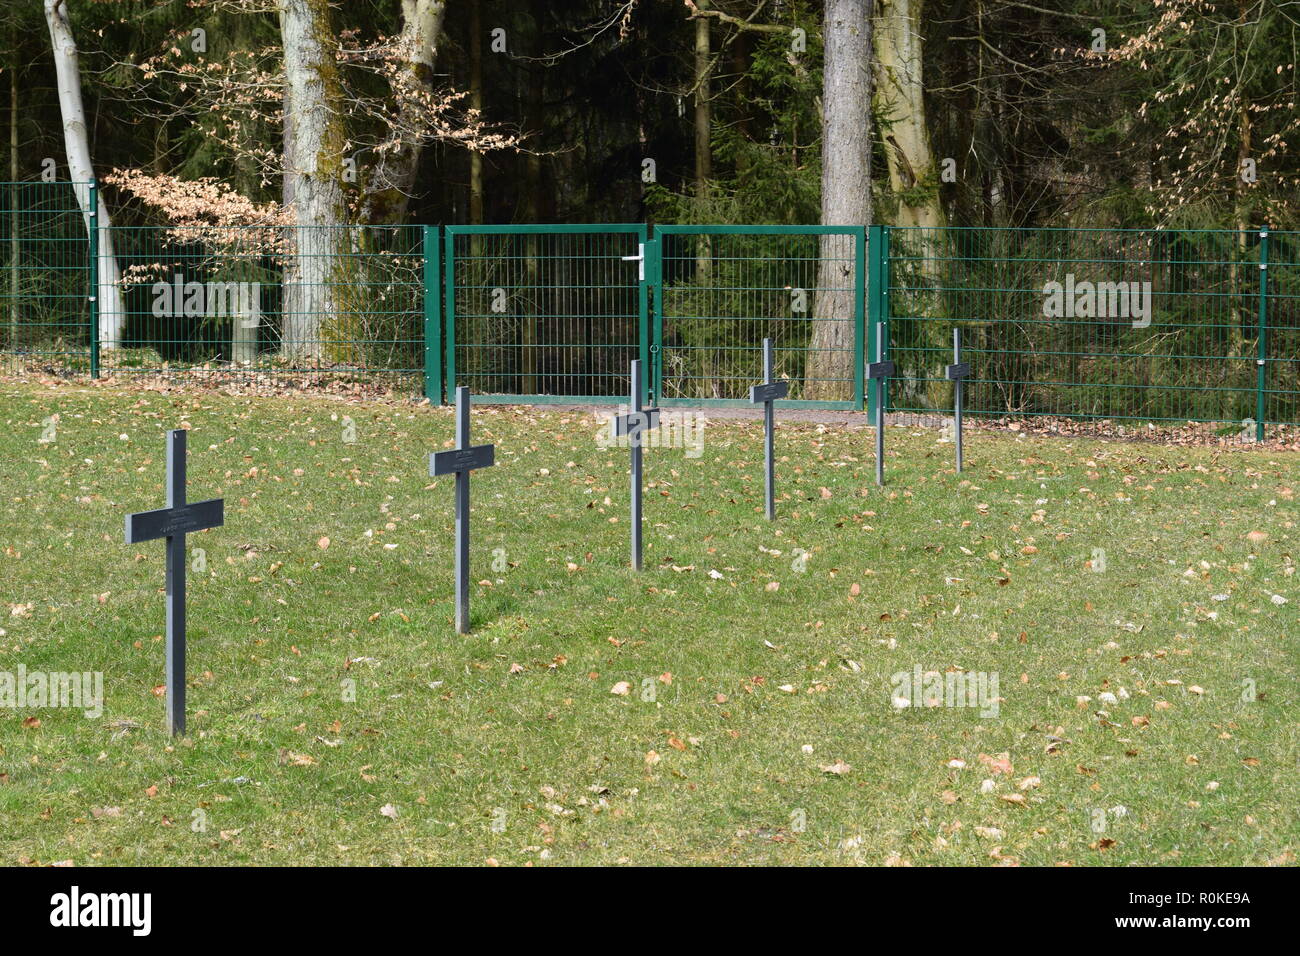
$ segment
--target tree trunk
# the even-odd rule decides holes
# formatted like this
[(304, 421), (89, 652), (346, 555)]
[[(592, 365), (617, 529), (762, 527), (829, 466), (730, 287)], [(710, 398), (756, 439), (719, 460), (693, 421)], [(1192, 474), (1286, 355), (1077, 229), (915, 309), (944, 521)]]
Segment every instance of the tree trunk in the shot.
[[(481, 0), (471, 0), (469, 52), (470, 58), (470, 98), (471, 108), (480, 114), (483, 107), (482, 46)], [(469, 223), (474, 224), (483, 224), (483, 164), (481, 151), (470, 148)]]
[(293, 109), (285, 115), (287, 151), (283, 161), (292, 184), (291, 262), (286, 270), (281, 346), (286, 357), (304, 361), (319, 360), (322, 354), (322, 316), (335, 314), (337, 273), (345, 247), (344, 223), (346, 210), (342, 186), (343, 154), (346, 142), (341, 110), (342, 92), (335, 61), (336, 43), (330, 23), (328, 0), (279, 0), (287, 101)]
[(922, 67), (923, 41), (920, 24), (925, 0), (881, 0), (873, 38), (877, 94), (882, 114), (890, 117), (886, 151), (891, 188), (900, 198), (896, 226), (941, 227), (945, 222), (939, 199), (937, 172), (926, 119)]
[(89, 205), (90, 190), (85, 184), (94, 179), (82, 98), (77, 48), (72, 32), (65, 0), (44, 0), (45, 15), (51, 38), (70, 180), (81, 184), (73, 188), (87, 229), (96, 228), (98, 241), (98, 287), (95, 292), (99, 316), (99, 344), (101, 349), (120, 348), (125, 315), (119, 281), (120, 276), (113, 248), (110, 217), (103, 199), (99, 197), (93, 217)]
[[(821, 207), (822, 224), (863, 226), (871, 224), (870, 163), (871, 141), (871, 0), (825, 0)], [(852, 400), (855, 376), (854, 320), (855, 300), (853, 278), (863, 282), (866, 278), (853, 275), (853, 246), (844, 236), (821, 236), (818, 286), (813, 309), (814, 319), (805, 369), (804, 398), (820, 400)]]
[[(712, 176), (710, 87), (711, 53), (710, 20), (704, 16), (695, 19), (694, 76), (695, 94), (693, 120), (694, 144), (694, 191), (699, 207), (698, 215), (703, 215), (709, 194), (709, 182)], [(711, 273), (711, 256), (708, 236), (701, 236), (697, 238), (696, 259), (696, 279), (703, 283)], [(710, 0), (697, 0), (697, 7), (702, 11), (710, 8)]]
[[(526, 256), (525, 265), (526, 296), (520, 312), (521, 394), (530, 395), (539, 394), (539, 332), (545, 310), (545, 290), (540, 279), (539, 247), (543, 237), (531, 232), (525, 239)], [(524, 213), (526, 222), (531, 224), (541, 222), (542, 180), (541, 156), (538, 151), (545, 140), (544, 96), (547, 73), (545, 68), (530, 65), (524, 75), (527, 88), (524, 94), (524, 123), (527, 134), (535, 140), (534, 147), (524, 154)], [(534, 55), (540, 57), (544, 50), (543, 26), (544, 4), (533, 1), (530, 11), (535, 25), (534, 38)], [(551, 255), (558, 254), (558, 249), (552, 246)], [(473, 157), (481, 162), (480, 154), (474, 153)], [(561, 237), (552, 237), (552, 242), (559, 242)]]
[[(446, 10), (446, 0), (402, 0), (403, 26), (399, 41), (405, 59), (402, 82), (409, 88), (394, 91), (400, 110), (398, 121), (400, 130), (409, 131), (420, 126), (417, 103), (420, 97), (433, 95), (433, 68)], [(404, 219), (415, 182), (423, 143), (404, 134), (397, 148), (379, 155), (373, 172), (367, 179), (361, 209), (361, 221), (373, 224), (398, 223)], [(474, 42), (482, 42), (476, 35)]]
[[(938, 173), (924, 107), (923, 48), (922, 22), (925, 0), (881, 0), (873, 37), (877, 106), (881, 115), (889, 118), (886, 152), (891, 190), (899, 200), (894, 224), (903, 227), (921, 227), (917, 232), (895, 232), (892, 239), (901, 253), (917, 261), (917, 292), (906, 301), (892, 297), (891, 306), (908, 309), (908, 314), (937, 319), (945, 313), (940, 293), (945, 219), (938, 190)], [(917, 388), (915, 373), (895, 379), (889, 394), (931, 405), (946, 405), (950, 386), (936, 381), (942, 363), (937, 359), (922, 375), (931, 381), (928, 395), (910, 395), (905, 390)], [(938, 356), (947, 343), (947, 334), (938, 323), (915, 323), (909, 345), (929, 350), (928, 354)]]
[(21, 315), (20, 296), (20, 265), (21, 244), (19, 236), (20, 218), (19, 214), (20, 188), (17, 184), (19, 172), (19, 121), (18, 116), (19, 94), (17, 38), (16, 24), (11, 33), (14, 59), (10, 67), (10, 189), (10, 281), (11, 309), (10, 320), (11, 330), (7, 346), (12, 351), (16, 351), (20, 343)]

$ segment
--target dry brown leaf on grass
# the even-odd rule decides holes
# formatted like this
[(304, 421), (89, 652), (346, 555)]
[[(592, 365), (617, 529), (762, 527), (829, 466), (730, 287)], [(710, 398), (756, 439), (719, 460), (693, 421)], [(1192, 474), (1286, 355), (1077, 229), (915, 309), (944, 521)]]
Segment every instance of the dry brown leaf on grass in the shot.
[(1013, 766), (1008, 753), (1004, 752), (996, 755), (990, 755), (983, 753), (978, 754), (979, 762), (993, 773), (1010, 775), (1013, 771)]

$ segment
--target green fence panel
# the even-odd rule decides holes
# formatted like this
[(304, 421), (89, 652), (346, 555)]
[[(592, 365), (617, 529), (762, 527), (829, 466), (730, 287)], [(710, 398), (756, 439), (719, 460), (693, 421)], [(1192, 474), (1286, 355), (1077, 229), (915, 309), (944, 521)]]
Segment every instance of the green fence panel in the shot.
[(773, 338), (776, 376), (790, 379), (790, 398), (777, 404), (799, 407), (860, 408), (862, 404), (862, 369), (865, 314), (866, 231), (862, 226), (656, 226), (659, 265), (655, 272), (656, 389), (661, 405), (702, 405), (748, 404), (748, 388), (762, 378), (762, 339)]
[(471, 387), (478, 402), (615, 402), (627, 399), (629, 361), (649, 358), (645, 246), (648, 232), (643, 224), (550, 224), (519, 226), (448, 226), (445, 231), (447, 392), (462, 384)]
[[(889, 317), (892, 353), (901, 373), (893, 384), (891, 411), (944, 412), (951, 407), (951, 386), (941, 373), (950, 351), (952, 325), (960, 326), (972, 370), (964, 395), (971, 414), (1101, 419), (1156, 423), (1220, 423), (1219, 433), (1251, 432), (1260, 411), (1257, 362), (1261, 355), (1277, 365), (1292, 339), (1273, 335), (1278, 319), (1273, 306), (1284, 293), (1263, 292), (1261, 266), (1262, 232), (1151, 230), (945, 228), (893, 228), (891, 232)], [(1265, 413), (1275, 420), (1294, 393), (1279, 383)], [(1280, 379), (1265, 367), (1268, 382)]]
[(1261, 280), (1260, 312), (1266, 319), (1266, 328), (1260, 352), (1265, 412), (1260, 421), (1266, 425), (1300, 424), (1300, 232), (1269, 232), (1265, 275)]
[(316, 227), (193, 224), (157, 227), (113, 227), (110, 232), (121, 281), (124, 316), (120, 339), (102, 350), (101, 365), (105, 374), (186, 376), (197, 379), (240, 378), (266, 384), (341, 381), (422, 391), (427, 372), (424, 232), (421, 226), (362, 226)]
[(8, 371), (62, 374), (85, 373), (90, 367), (91, 322), (93, 263), (86, 221), (77, 197), (88, 203), (92, 191), (90, 183), (57, 182), (0, 182), (0, 261), (3, 265), (0, 288), (0, 360)]

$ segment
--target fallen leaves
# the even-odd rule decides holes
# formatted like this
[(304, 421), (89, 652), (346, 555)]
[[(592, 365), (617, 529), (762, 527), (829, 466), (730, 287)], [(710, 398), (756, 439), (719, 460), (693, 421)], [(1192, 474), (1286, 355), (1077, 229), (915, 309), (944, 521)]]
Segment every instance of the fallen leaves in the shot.
[(1013, 772), (1013, 766), (1008, 753), (1003, 752), (993, 756), (981, 752), (978, 756), (979, 762), (993, 773), (1009, 775)]

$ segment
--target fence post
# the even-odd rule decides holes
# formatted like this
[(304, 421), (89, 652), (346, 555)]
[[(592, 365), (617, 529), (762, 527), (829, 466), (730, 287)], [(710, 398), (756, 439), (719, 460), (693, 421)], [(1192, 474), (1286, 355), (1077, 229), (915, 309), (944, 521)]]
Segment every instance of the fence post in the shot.
[[(873, 225), (868, 227), (869, 265), (867, 299), (869, 306), (867, 321), (867, 354), (873, 358), (878, 352), (876, 340), (878, 334), (888, 338), (888, 300), (887, 295), (889, 275), (888, 256), (888, 231), (885, 225)], [(874, 379), (867, 382), (867, 409), (871, 416), (875, 414), (877, 402), (888, 402), (882, 380)]]
[(442, 262), (444, 273), (444, 299), (445, 331), (442, 342), (442, 351), (445, 358), (445, 387), (448, 395), (453, 395), (457, 384), (455, 360), (455, 291), (454, 274), (455, 252), (455, 238), (452, 227), (447, 227), (444, 233), (444, 252)]
[(866, 358), (865, 345), (867, 287), (866, 263), (868, 238), (866, 229), (859, 227), (859, 231), (854, 234), (855, 256), (854, 274), (856, 278), (854, 308), (855, 323), (854, 336), (854, 407), (860, 411), (865, 407), (865, 364)]
[[(648, 369), (649, 374), (643, 376), (646, 394), (642, 396), (641, 401), (657, 404), (661, 388), (659, 375), (656, 371), (656, 340), (653, 333), (653, 321), (650, 290), (655, 284), (658, 244), (650, 236), (649, 228), (644, 226), (642, 234), (633, 238), (640, 244), (639, 251), (642, 258), (641, 266), (642, 272), (638, 292), (638, 354), (642, 362), (641, 369)], [(656, 301), (653, 308), (659, 308)]]
[[(882, 344), (881, 350), (882, 361), (892, 354), (890, 317), (891, 313), (890, 290), (890, 247), (891, 229), (886, 224), (882, 229), (881, 278), (881, 302), (880, 307)], [(883, 413), (887, 415), (889, 407), (890, 382), (893, 375), (880, 382), (880, 398)]]
[(1265, 439), (1267, 367), (1267, 307), (1268, 285), (1268, 227), (1264, 226), (1260, 231), (1260, 269), (1258, 315), (1257, 347), (1256, 428), (1256, 441), (1261, 442)]
[(425, 394), (431, 404), (443, 404), (442, 363), (441, 291), (439, 260), (438, 230), (436, 226), (424, 225), (422, 229), (424, 305), (424, 374)]
[(89, 334), (90, 374), (92, 379), (99, 379), (100, 352), (99, 333), (100, 317), (99, 313), (100, 305), (98, 296), (99, 286), (99, 266), (98, 203), (97, 182), (92, 179), (88, 185), (87, 210), (87, 221), (89, 264)]

